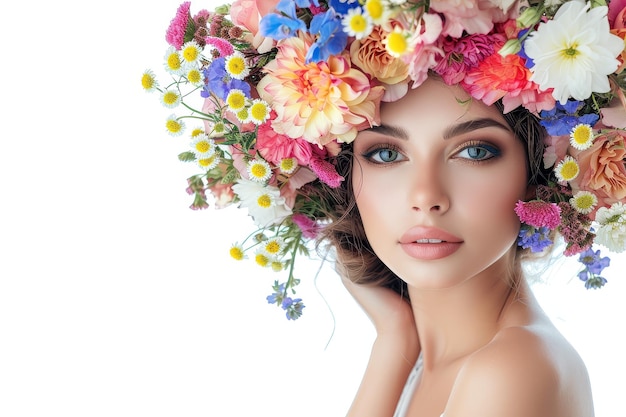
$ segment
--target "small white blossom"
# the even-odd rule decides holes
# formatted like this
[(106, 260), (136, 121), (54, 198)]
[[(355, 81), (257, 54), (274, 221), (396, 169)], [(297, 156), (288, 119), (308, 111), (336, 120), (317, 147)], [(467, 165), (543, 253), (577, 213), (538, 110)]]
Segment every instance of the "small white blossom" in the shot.
[(626, 205), (620, 202), (613, 204), (610, 208), (602, 207), (597, 211), (595, 219), (599, 225), (596, 234), (595, 242), (600, 244), (606, 247), (613, 252), (620, 253), (626, 251)]
[(292, 214), (292, 210), (287, 206), (284, 198), (280, 195), (280, 191), (277, 187), (263, 184), (253, 181), (245, 179), (240, 179), (232, 187), (233, 191), (236, 193), (240, 200), (240, 206), (248, 209), (248, 213), (254, 220), (256, 225), (260, 227), (266, 227), (271, 225), (280, 223), (284, 218)]

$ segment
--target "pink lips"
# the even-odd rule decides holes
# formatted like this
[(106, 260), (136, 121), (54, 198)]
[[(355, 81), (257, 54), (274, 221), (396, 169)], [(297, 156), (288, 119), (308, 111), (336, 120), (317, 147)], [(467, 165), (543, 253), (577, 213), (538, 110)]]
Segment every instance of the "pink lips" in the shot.
[(403, 250), (411, 257), (422, 260), (434, 260), (443, 258), (452, 254), (458, 250), (463, 242), (460, 238), (438, 228), (418, 226), (410, 229), (402, 236), (399, 242)]

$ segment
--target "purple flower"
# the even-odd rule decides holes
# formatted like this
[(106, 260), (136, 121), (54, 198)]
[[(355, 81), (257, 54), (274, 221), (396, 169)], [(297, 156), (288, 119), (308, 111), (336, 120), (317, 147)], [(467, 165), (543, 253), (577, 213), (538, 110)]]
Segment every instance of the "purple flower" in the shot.
[(579, 279), (585, 282), (585, 287), (588, 289), (592, 288), (595, 289), (600, 288), (606, 284), (607, 280), (600, 276), (604, 268), (608, 267), (610, 264), (610, 258), (606, 257), (601, 257), (600, 250), (594, 252), (592, 248), (580, 253), (579, 261), (586, 267), (578, 274)]
[(523, 225), (520, 231), (518, 239), (518, 245), (525, 249), (530, 248), (532, 252), (541, 252), (553, 243), (549, 237), (550, 229), (546, 227), (537, 228), (527, 225)]
[(246, 96), (250, 96), (250, 86), (247, 82), (230, 77), (227, 72), (225, 66), (225, 57), (221, 57), (214, 60), (209, 67), (203, 71), (207, 82), (201, 93), (202, 97), (206, 98), (213, 94), (223, 101), (225, 101), (230, 90), (235, 89), (240, 89)]
[(276, 281), (273, 286), (274, 292), (266, 297), (266, 298), (269, 304), (275, 304), (280, 305), (283, 303), (283, 299), (285, 294), (285, 284), (283, 283), (279, 285)]
[(595, 125), (599, 118), (598, 114), (588, 114), (578, 115), (578, 111), (582, 108), (584, 103), (570, 99), (566, 104), (562, 105), (558, 102), (554, 108), (548, 111), (545, 110), (540, 112), (541, 119), (540, 124), (545, 127), (548, 133), (553, 136), (569, 135), (574, 127), (579, 124), (587, 124), (591, 126)]
[(286, 316), (288, 320), (295, 320), (299, 318), (302, 314), (302, 309), (305, 307), (300, 298), (294, 299), (289, 298), (291, 297), (285, 297), (281, 306), (286, 312)]

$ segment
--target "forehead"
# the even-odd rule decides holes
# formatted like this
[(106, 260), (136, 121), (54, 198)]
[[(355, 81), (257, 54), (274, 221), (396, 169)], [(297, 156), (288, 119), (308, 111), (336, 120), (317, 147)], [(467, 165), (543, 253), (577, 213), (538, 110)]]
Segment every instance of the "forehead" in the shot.
[(478, 118), (492, 118), (505, 124), (507, 123), (499, 110), (494, 106), (488, 106), (479, 100), (473, 99), (460, 86), (449, 86), (439, 79), (430, 77), (425, 82), (415, 89), (410, 89), (406, 95), (398, 101), (381, 104), (381, 123), (394, 125), (398, 124), (403, 125), (409, 124), (420, 125), (426, 123), (430, 126), (444, 128), (452, 124), (467, 121)]

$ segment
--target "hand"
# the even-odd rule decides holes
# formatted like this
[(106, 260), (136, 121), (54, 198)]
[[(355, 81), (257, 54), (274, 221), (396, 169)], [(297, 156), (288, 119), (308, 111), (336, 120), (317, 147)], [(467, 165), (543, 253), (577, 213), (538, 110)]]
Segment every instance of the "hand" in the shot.
[(416, 334), (416, 327), (412, 308), (407, 300), (393, 290), (379, 286), (356, 284), (346, 278), (342, 278), (342, 282), (348, 291), (363, 309), (375, 326), (378, 335), (391, 333), (399, 336), (403, 335), (409, 337)]

